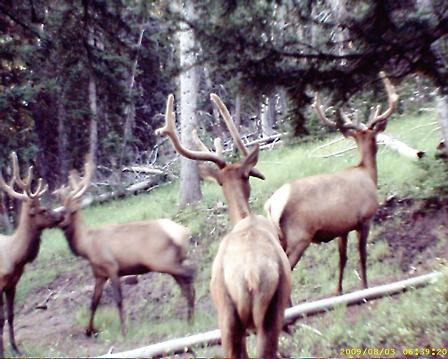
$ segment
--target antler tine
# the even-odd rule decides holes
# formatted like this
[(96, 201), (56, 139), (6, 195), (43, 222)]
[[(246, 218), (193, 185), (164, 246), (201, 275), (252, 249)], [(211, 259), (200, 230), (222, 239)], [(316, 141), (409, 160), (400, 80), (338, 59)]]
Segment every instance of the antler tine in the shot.
[(74, 171), (70, 174), (69, 179), (71, 183), (77, 183), (77, 190), (73, 192), (72, 199), (78, 199), (85, 193), (89, 186), (94, 172), (94, 167), (92, 159), (89, 154), (86, 158), (84, 166), (84, 177), (80, 178), (80, 177), (77, 171)]
[(210, 151), (207, 147), (202, 141), (199, 137), (196, 129), (193, 129), (192, 132), (192, 139), (198, 149), (205, 152), (210, 152)]
[(33, 177), (33, 166), (29, 166), (27, 175), (23, 180), (20, 175), (20, 170), (18, 162), (18, 158), (16, 152), (13, 151), (10, 156), (11, 158), (13, 173), (13, 179), (18, 186), (23, 190), (27, 192), (30, 191), (31, 182)]
[(166, 109), (165, 116), (165, 126), (160, 128), (155, 131), (156, 135), (161, 135), (168, 136), (175, 150), (181, 155), (192, 160), (206, 161), (210, 161), (216, 164), (219, 168), (224, 168), (226, 165), (225, 161), (217, 155), (209, 151), (196, 151), (190, 150), (184, 147), (180, 142), (178, 138), (175, 126), (175, 121), (173, 108), (174, 106), (174, 97), (171, 93), (167, 99)]
[(316, 91), (315, 99), (314, 103), (311, 106), (315, 111), (318, 117), (322, 123), (329, 126), (333, 128), (337, 128), (338, 124), (335, 122), (329, 119), (325, 116), (319, 93), (317, 92)]
[[(213, 93), (209, 94), (211, 100), (218, 109), (222, 116), (230, 133), (233, 140), (235, 144), (241, 153), (242, 153), (246, 158), (249, 152), (247, 148), (242, 141), (238, 130), (237, 129), (227, 108), (220, 98), (220, 97)], [(264, 180), (265, 178), (263, 174), (256, 168), (252, 168), (250, 171), (250, 175)], [(222, 151), (222, 145), (218, 144), (221, 148), (221, 149), (217, 151)]]
[(4, 180), (2, 175), (0, 173), (0, 188), (1, 188), (9, 195), (14, 198), (21, 199), (19, 200), (24, 200), (28, 199), (28, 196), (25, 194), (16, 192), (13, 188), (14, 181), (12, 180), (10, 184), (8, 186)]
[(43, 179), (41, 178), (39, 178), (37, 187), (34, 192), (32, 192), (31, 187), (27, 191), (29, 198), (33, 199), (42, 196), (48, 189), (48, 184), (44, 184), (46, 185), (42, 188), (43, 184)]
[(368, 122), (368, 127), (371, 128), (378, 122), (387, 120), (392, 114), (396, 109), (399, 97), (394, 87), (389, 79), (386, 75), (384, 71), (380, 71), (379, 75), (383, 82), (388, 96), (388, 108), (380, 115), (376, 114), (375, 118)]
[[(199, 137), (195, 128), (192, 131), (192, 138), (197, 148), (204, 152), (207, 152), (212, 153), (202, 141)], [(222, 153), (222, 144), (220, 149), (216, 145), (216, 143), (217, 139), (220, 144), (221, 142), (219, 138), (215, 138), (214, 142), (216, 151), (215, 152), (216, 155), (221, 158), (224, 159)]]
[(214, 139), (214, 143), (215, 151), (219, 157), (223, 158), (223, 148), (222, 141), (220, 137), (218, 137)]
[(340, 129), (342, 128), (347, 130), (351, 129), (353, 130), (357, 130), (361, 129), (364, 125), (362, 125), (356, 118), (354, 123), (353, 121), (352, 121), (346, 113), (344, 113), (341, 109), (339, 110), (338, 110), (340, 114), (340, 118), (344, 121), (338, 122), (340, 121), (336, 122), (337, 128)]
[(220, 98), (220, 97), (213, 93), (211, 93), (210, 98), (221, 114), (224, 120), (234, 142), (236, 146), (243, 155), (247, 156), (249, 152), (248, 150), (242, 141), (238, 130), (235, 125), (233, 121), (230, 113), (225, 105)]

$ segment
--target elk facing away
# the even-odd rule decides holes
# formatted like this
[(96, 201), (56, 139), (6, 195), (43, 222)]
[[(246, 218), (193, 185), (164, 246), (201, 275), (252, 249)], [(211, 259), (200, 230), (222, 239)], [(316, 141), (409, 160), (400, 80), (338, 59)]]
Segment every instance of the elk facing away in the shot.
[(252, 176), (264, 179), (263, 175), (255, 168), (258, 158), (258, 145), (249, 153), (243, 144), (227, 109), (218, 96), (212, 94), (211, 99), (221, 113), (238, 148), (245, 157), (239, 163), (229, 164), (223, 159), (219, 145), (216, 153), (210, 152), (200, 140), (196, 141), (202, 151), (194, 151), (184, 148), (178, 139), (174, 123), (173, 104), (174, 99), (172, 95), (168, 96), (166, 112), (166, 123), (164, 127), (157, 130), (156, 134), (168, 136), (175, 150), (183, 156), (193, 160), (214, 162), (218, 168), (201, 167), (202, 175), (213, 178), (222, 188), (225, 196), (233, 229), (222, 240), (213, 263), (211, 283), (211, 292), (214, 303), (217, 308), (223, 348), (225, 357), (247, 358), (246, 341), (246, 329), (256, 329), (258, 356), (271, 359), (277, 355), (278, 338), (283, 325), (284, 311), (287, 305), (291, 288), (290, 267), (286, 256), (280, 245), (275, 229), (269, 221), (261, 216), (251, 214), (249, 207), (250, 186), (248, 177)]
[[(39, 202), (40, 197), (47, 191), (47, 186), (43, 187), (42, 179), (39, 179), (37, 186), (34, 191), (31, 188), (33, 167), (29, 166), (27, 178), (20, 179), (18, 161), (15, 153), (11, 153), (12, 165), (12, 178), (8, 185), (0, 174), (0, 188), (4, 190), (9, 196), (18, 199), (22, 202), (18, 226), (14, 234), (10, 236), (0, 235), (0, 357), (4, 357), (3, 342), (3, 330), (5, 318), (3, 304), (3, 294), (5, 294), (7, 310), (7, 317), (9, 328), (9, 337), (11, 345), (14, 351), (19, 352), (15, 341), (13, 321), (14, 321), (14, 299), (17, 284), (23, 274), (24, 268), (27, 263), (31, 262), (37, 257), (40, 245), (40, 238), (42, 231), (46, 228), (50, 228), (55, 226), (62, 220), (62, 216), (55, 212), (42, 207)], [(15, 187), (20, 188), (20, 192), (16, 191)]]
[(388, 119), (396, 107), (398, 98), (394, 88), (385, 74), (381, 73), (381, 77), (385, 85), (388, 96), (388, 109), (381, 115), (379, 106), (372, 112), (367, 125), (350, 121), (342, 113), (337, 122), (332, 121), (325, 117), (318, 94), (313, 106), (320, 120), (326, 124), (337, 129), (346, 137), (353, 137), (358, 145), (361, 157), (360, 163), (356, 166), (350, 167), (335, 173), (318, 175), (296, 180), (284, 185), (274, 193), (265, 205), (268, 216), (279, 231), (280, 240), (285, 249), (292, 269), (297, 264), (305, 250), (312, 242), (317, 243), (327, 242), (339, 236), (340, 271), (337, 292), (341, 294), (343, 273), (347, 258), (346, 254), (347, 238), (349, 231), (356, 230), (358, 234), (362, 284), (367, 289), (366, 263), (367, 251), (366, 247), (369, 228), (369, 222), (378, 208), (376, 154), (377, 150), (376, 135), (384, 130)]
[(188, 305), (188, 321), (192, 319), (194, 311), (194, 268), (186, 259), (189, 232), (187, 228), (168, 219), (147, 220), (122, 224), (111, 224), (93, 229), (87, 228), (81, 216), (80, 205), (81, 198), (88, 188), (93, 172), (93, 163), (87, 159), (84, 169), (84, 177), (80, 178), (76, 171), (71, 171), (69, 177), (69, 186), (61, 188), (55, 192), (63, 200), (64, 210), (64, 219), (59, 225), (63, 230), (71, 250), (75, 255), (84, 257), (89, 261), (95, 278), (95, 286), (91, 304), (91, 315), (85, 334), (89, 336), (95, 332), (93, 323), (95, 312), (100, 301), (104, 286), (107, 280), (111, 280), (114, 296), (119, 312), (122, 334), (125, 335), (125, 325), (123, 309), (120, 276), (133, 275), (154, 272), (166, 273), (172, 275), (180, 287)]

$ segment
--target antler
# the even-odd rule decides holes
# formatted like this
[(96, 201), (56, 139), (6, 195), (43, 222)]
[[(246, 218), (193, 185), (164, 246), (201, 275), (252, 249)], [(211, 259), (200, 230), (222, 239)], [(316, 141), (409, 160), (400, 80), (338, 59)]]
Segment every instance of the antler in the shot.
[[(238, 130), (235, 125), (229, 112), (226, 106), (222, 101), (219, 96), (211, 92), (210, 98), (213, 103), (217, 108), (221, 114), (234, 142), (236, 146), (242, 154), (246, 157), (249, 153), (249, 151), (242, 141)], [(265, 178), (263, 174), (255, 168), (251, 168), (250, 175), (261, 179)]]
[(380, 115), (380, 105), (376, 106), (376, 108), (372, 108), (367, 126), (359, 121), (358, 116), (358, 111), (355, 111), (354, 117), (355, 121), (353, 123), (346, 114), (339, 110), (340, 118), (343, 120), (335, 122), (329, 119), (325, 116), (319, 93), (316, 93), (315, 100), (312, 106), (315, 110), (318, 117), (323, 123), (333, 128), (336, 128), (340, 130), (357, 130), (365, 128), (369, 128), (372, 129), (378, 122), (385, 121), (389, 118), (396, 108), (398, 100), (398, 96), (395, 90), (395, 88), (387, 77), (385, 72), (381, 71), (379, 75), (385, 86), (388, 97), (389, 108)]
[[(171, 93), (167, 100), (165, 116), (165, 126), (160, 128), (155, 131), (156, 135), (163, 135), (168, 136), (174, 148), (179, 154), (192, 160), (206, 161), (210, 161), (216, 164), (220, 168), (224, 168), (226, 165), (225, 161), (217, 154), (211, 152), (207, 150), (200, 151), (196, 151), (190, 150), (182, 146), (178, 138), (175, 126), (175, 121), (173, 109), (174, 97)], [(202, 145), (201, 148), (206, 147), (201, 141)]]
[(237, 129), (227, 108), (220, 98), (220, 97), (213, 93), (211, 93), (210, 98), (221, 114), (234, 142), (236, 146), (243, 155), (247, 156), (249, 151), (242, 141), (238, 130)]
[(379, 74), (383, 82), (387, 92), (388, 96), (388, 109), (384, 111), (381, 115), (379, 115), (380, 109), (380, 105), (377, 106), (375, 112), (372, 111), (370, 117), (367, 127), (372, 128), (376, 125), (375, 124), (381, 121), (386, 121), (396, 109), (399, 97), (394, 87), (389, 79), (383, 70)]
[(78, 199), (85, 193), (89, 186), (93, 175), (94, 169), (93, 163), (92, 159), (90, 155), (88, 155), (85, 162), (84, 167), (84, 177), (81, 178), (79, 174), (76, 170), (71, 170), (69, 174), (69, 181), (71, 189), (69, 196), (73, 199)]
[(319, 93), (317, 92), (315, 96), (315, 102), (311, 105), (314, 109), (318, 117), (322, 123), (336, 129), (343, 130), (347, 130), (351, 129), (356, 130), (362, 128), (357, 120), (358, 124), (352, 122), (345, 113), (339, 109), (340, 117), (344, 121), (333, 121), (326, 117), (321, 102)]
[(87, 155), (84, 165), (84, 177), (80, 176), (77, 170), (70, 170), (68, 178), (68, 185), (63, 185), (52, 193), (56, 194), (61, 200), (70, 199), (78, 199), (85, 193), (89, 186), (94, 172), (94, 166), (93, 161), (91, 155)]
[[(33, 166), (29, 166), (28, 173), (26, 177), (22, 179), (20, 175), (18, 160), (17, 155), (14, 151), (10, 154), (12, 165), (12, 177), (8, 185), (7, 182), (6, 184), (0, 172), (0, 188), (1, 188), (12, 197), (22, 200), (33, 199), (37, 198), (43, 195), (48, 189), (48, 185), (43, 186), (43, 179), (39, 177), (37, 186), (34, 192), (32, 191), (31, 186), (32, 181), (33, 177)], [(22, 189), (22, 193), (18, 192), (13, 188), (15, 184)]]

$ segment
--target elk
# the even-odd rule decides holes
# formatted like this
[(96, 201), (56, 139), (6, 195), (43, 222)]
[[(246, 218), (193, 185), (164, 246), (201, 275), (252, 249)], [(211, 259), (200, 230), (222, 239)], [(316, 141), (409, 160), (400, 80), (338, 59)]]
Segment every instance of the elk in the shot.
[(64, 219), (58, 226), (63, 230), (69, 246), (74, 255), (83, 257), (89, 261), (95, 280), (95, 285), (90, 307), (91, 311), (90, 319), (85, 331), (86, 336), (90, 336), (96, 332), (94, 325), (94, 316), (102, 295), (103, 289), (106, 282), (109, 278), (112, 285), (114, 298), (119, 312), (122, 336), (126, 334), (120, 276), (135, 275), (151, 272), (157, 272), (170, 274), (180, 287), (181, 291), (187, 302), (188, 308), (188, 321), (191, 322), (193, 317), (195, 293), (193, 283), (195, 268), (187, 259), (187, 251), (189, 232), (187, 228), (168, 219), (157, 219), (132, 222), (125, 224), (112, 224), (104, 225), (98, 228), (88, 228), (84, 223), (81, 213), (81, 199), (90, 184), (93, 172), (93, 162), (88, 158), (84, 165), (84, 176), (80, 177), (76, 170), (72, 170), (69, 175), (69, 185), (60, 187), (56, 192), (63, 202)]
[(358, 235), (362, 285), (367, 288), (366, 262), (367, 254), (367, 240), (370, 224), (370, 220), (378, 208), (376, 155), (377, 149), (376, 136), (386, 128), (387, 121), (397, 106), (398, 98), (394, 87), (384, 73), (380, 73), (388, 95), (388, 108), (380, 115), (380, 106), (372, 109), (367, 126), (357, 121), (353, 122), (341, 111), (336, 122), (329, 119), (325, 116), (318, 93), (313, 106), (319, 119), (325, 124), (340, 131), (346, 137), (352, 137), (356, 141), (361, 157), (359, 164), (331, 174), (322, 174), (296, 180), (286, 184), (279, 188), (265, 204), (265, 210), (278, 231), (280, 239), (288, 257), (291, 267), (294, 268), (308, 246), (312, 243), (328, 242), (339, 236), (339, 277), (337, 289), (338, 294), (342, 294), (342, 286), (343, 274), (347, 258), (346, 252), (348, 232), (356, 230)]
[(11, 155), (12, 169), (12, 177), (7, 185), (0, 173), (0, 187), (11, 197), (21, 201), (21, 207), (17, 229), (12, 235), (0, 235), (0, 357), (4, 357), (3, 338), (3, 331), (5, 319), (3, 304), (3, 294), (6, 299), (7, 319), (9, 327), (9, 339), (13, 350), (20, 354), (15, 340), (14, 329), (14, 300), (17, 284), (23, 273), (26, 264), (35, 260), (39, 251), (41, 234), (44, 229), (56, 226), (62, 219), (61, 215), (40, 205), (40, 198), (48, 189), (47, 185), (43, 186), (43, 179), (39, 179), (36, 188), (32, 191), (33, 166), (29, 166), (27, 175), (23, 180), (20, 176), (17, 156), (13, 151)]
[[(183, 147), (179, 140), (175, 129), (173, 108), (174, 96), (168, 95), (165, 118), (165, 126), (156, 130), (156, 134), (168, 136), (175, 150), (181, 155), (192, 160), (212, 162), (219, 168), (200, 167), (201, 175), (213, 179), (221, 186), (227, 203), (230, 220), (233, 227), (231, 231), (221, 240), (218, 251), (213, 263), (210, 287), (213, 301), (217, 309), (223, 349), (225, 357), (240, 358), (247, 358), (246, 339), (246, 329), (255, 329), (257, 333), (257, 349), (259, 357), (270, 358), (277, 357), (278, 338), (283, 325), (284, 311), (287, 305), (291, 289), (290, 267), (286, 256), (281, 246), (275, 229), (266, 218), (251, 213), (249, 206), (250, 187), (249, 176), (265, 179), (263, 175), (255, 168), (258, 160), (259, 147), (255, 146), (250, 152), (243, 144), (229, 112), (218, 96), (211, 93), (211, 100), (221, 113), (236, 145), (245, 158), (234, 164), (226, 162), (221, 153), (221, 146), (217, 145), (217, 152), (212, 152), (196, 137), (196, 143), (201, 150), (195, 151)], [(220, 143), (215, 140), (215, 145)]]

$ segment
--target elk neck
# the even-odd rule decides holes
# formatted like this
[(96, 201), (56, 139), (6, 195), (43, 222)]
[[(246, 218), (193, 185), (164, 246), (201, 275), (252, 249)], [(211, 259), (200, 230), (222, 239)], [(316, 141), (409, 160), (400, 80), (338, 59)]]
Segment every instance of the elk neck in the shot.
[(376, 139), (374, 135), (373, 138), (367, 139), (369, 140), (363, 139), (356, 139), (360, 153), (361, 160), (357, 167), (363, 168), (366, 170), (376, 185), (377, 183), (377, 163), (376, 159), (377, 149)]
[(21, 207), (18, 226), (14, 236), (13, 246), (10, 257), (19, 258), (19, 262), (23, 264), (33, 261), (37, 256), (40, 248), (40, 241), (42, 230), (35, 224), (30, 216), (30, 212), (31, 202), (23, 201)]
[(79, 209), (70, 214), (70, 219), (67, 225), (63, 229), (66, 238), (71, 251), (74, 255), (83, 257), (87, 257), (88, 244), (87, 233), (87, 229)]
[(231, 182), (223, 185), (224, 194), (228, 206), (228, 210), (231, 224), (233, 226), (241, 220), (249, 216), (251, 213), (248, 200), (249, 196), (243, 189), (242, 186), (235, 185), (235, 183)]

